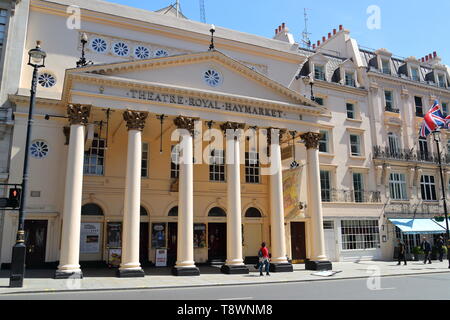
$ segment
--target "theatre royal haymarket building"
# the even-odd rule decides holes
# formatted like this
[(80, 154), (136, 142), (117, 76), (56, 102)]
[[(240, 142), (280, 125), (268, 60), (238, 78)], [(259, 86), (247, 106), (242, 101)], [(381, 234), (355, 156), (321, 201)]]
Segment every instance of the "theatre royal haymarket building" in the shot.
[[(275, 40), (217, 27), (212, 34), (210, 25), (189, 20), (169, 6), (159, 12), (151, 12), (99, 1), (24, 0), (15, 2), (10, 34), (14, 32), (14, 46), (9, 46), (10, 63), (8, 101), (13, 107), (8, 183), (21, 182), (32, 70), (28, 65), (28, 50), (36, 47), (36, 40), (47, 54), (45, 67), (39, 70), (37, 97), (30, 151), (30, 186), (25, 227), (28, 235), (27, 267), (54, 265), (56, 278), (82, 273), (83, 265), (105, 265), (118, 268), (119, 276), (141, 276), (143, 266), (164, 264), (172, 268), (175, 275), (196, 275), (200, 264), (219, 264), (223, 273), (246, 273), (248, 264), (254, 264), (261, 242), (265, 241), (270, 249), (272, 267), (275, 272), (292, 271), (292, 263), (307, 262), (312, 267), (338, 260), (337, 253), (331, 260), (327, 255), (325, 234), (331, 234), (324, 227), (321, 189), (321, 169), (325, 166), (340, 174), (341, 167), (331, 162), (331, 156), (318, 152), (324, 131), (333, 129), (330, 110), (317, 101), (324, 98), (349, 99), (361, 112), (361, 119), (353, 121), (363, 128), (347, 129), (366, 138), (362, 153), (370, 153), (369, 121), (365, 114), (367, 109), (367, 89), (324, 84), (315, 101), (311, 100), (310, 88), (300, 71), (307, 61), (324, 61), (332, 58), (301, 51), (284, 25), (277, 28)], [(18, 225), (17, 211), (5, 211), (2, 223), (1, 264), (9, 265)], [(378, 224), (381, 204), (377, 202), (362, 206), (357, 212), (343, 203), (338, 209), (330, 208), (330, 217), (366, 215)], [(354, 170), (370, 177), (372, 172), (367, 159), (360, 156), (347, 161)], [(342, 59), (334, 63), (358, 78), (352, 60)], [(83, 49), (89, 63), (78, 65)], [(374, 190), (375, 179), (368, 178), (365, 183)], [(336, 159), (347, 156), (335, 148)], [(341, 29), (332, 36), (343, 37), (346, 31)], [(334, 233), (330, 238), (331, 247), (336, 246)], [(371, 240), (378, 256), (377, 241)]]

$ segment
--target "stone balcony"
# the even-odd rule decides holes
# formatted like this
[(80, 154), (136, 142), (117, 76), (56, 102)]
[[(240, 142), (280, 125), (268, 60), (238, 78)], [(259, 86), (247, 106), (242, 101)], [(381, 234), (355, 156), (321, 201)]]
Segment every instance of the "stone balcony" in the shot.
[(322, 202), (333, 203), (381, 203), (381, 193), (378, 191), (365, 191), (345, 190), (331, 189), (329, 190), (322, 190)]
[[(373, 149), (373, 160), (393, 160), (410, 162), (421, 163), (426, 163), (439, 164), (439, 158), (437, 153), (422, 153), (417, 150), (417, 151), (406, 149), (402, 149), (392, 150), (388, 147), (376, 146)], [(446, 154), (441, 157), (442, 164), (446, 165), (450, 165), (450, 154)]]

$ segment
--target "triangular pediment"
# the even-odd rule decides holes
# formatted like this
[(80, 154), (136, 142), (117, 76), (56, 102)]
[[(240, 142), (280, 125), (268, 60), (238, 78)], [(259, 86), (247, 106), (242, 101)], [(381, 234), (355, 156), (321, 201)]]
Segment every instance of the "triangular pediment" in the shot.
[(106, 79), (113, 79), (117, 81), (129, 81), (147, 83), (153, 83), (186, 89), (200, 90), (233, 96), (237, 96), (312, 107), (322, 109), (319, 105), (303, 96), (260, 73), (218, 51), (212, 51), (126, 62), (107, 64), (94, 65), (76, 69), (67, 69), (67, 76), (79, 74), (92, 75)]

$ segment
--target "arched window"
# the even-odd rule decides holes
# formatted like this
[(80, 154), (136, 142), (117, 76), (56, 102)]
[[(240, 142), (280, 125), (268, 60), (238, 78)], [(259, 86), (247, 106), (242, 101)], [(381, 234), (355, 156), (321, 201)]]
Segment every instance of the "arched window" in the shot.
[(170, 211), (169, 210), (168, 216), (178, 216), (178, 206), (173, 207)]
[(140, 206), (140, 215), (143, 216), (148, 216), (148, 213), (146, 209), (142, 206)]
[(214, 207), (209, 211), (208, 216), (215, 217), (226, 217), (226, 213), (223, 209), (218, 207)]
[(96, 204), (90, 203), (82, 206), (81, 213), (82, 215), (95, 216), (104, 216), (102, 208)]
[(254, 218), (261, 218), (262, 216), (261, 212), (256, 208), (252, 207), (248, 209), (247, 209), (245, 213), (245, 217)]

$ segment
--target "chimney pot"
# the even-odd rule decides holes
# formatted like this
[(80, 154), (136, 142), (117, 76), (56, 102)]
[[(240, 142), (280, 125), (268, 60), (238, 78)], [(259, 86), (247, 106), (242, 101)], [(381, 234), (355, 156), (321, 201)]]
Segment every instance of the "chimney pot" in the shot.
[(316, 48), (316, 44), (313, 44), (312, 47), (314, 50)]
[(426, 61), (428, 61), (429, 60), (429, 56), (427, 55), (426, 57)]
[(320, 46), (321, 42), (319, 39), (317, 42), (317, 46)]
[(282, 25), (282, 29), (285, 29), (285, 23), (283, 21)]
[(278, 29), (279, 32), (281, 32), (281, 26), (279, 26)]
[(431, 61), (433, 57), (432, 54), (429, 54), (429, 58)]
[(437, 52), (435, 50), (433, 53), (434, 58), (438, 57), (437, 56)]
[(342, 31), (343, 29), (343, 25), (339, 25), (339, 31)]
[(322, 38), (323, 43), (324, 42), (326, 42), (326, 37), (324, 35)]
[(330, 40), (331, 37), (331, 33), (328, 33), (328, 37)]
[(278, 34), (278, 29), (276, 28), (275, 30), (275, 34)]
[(337, 30), (335, 29), (333, 29), (333, 34), (334, 36), (337, 32)]

